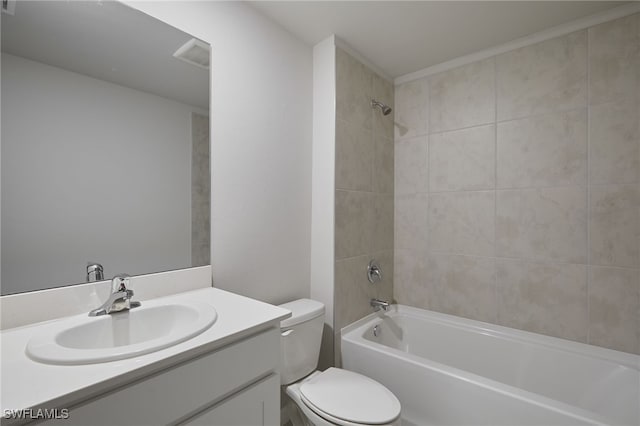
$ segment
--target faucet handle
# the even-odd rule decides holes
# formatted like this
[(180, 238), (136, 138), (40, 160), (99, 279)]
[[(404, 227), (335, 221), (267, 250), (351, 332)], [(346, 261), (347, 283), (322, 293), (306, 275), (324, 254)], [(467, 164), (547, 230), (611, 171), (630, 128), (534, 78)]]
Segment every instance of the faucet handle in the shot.
[(379, 264), (375, 259), (371, 259), (367, 267), (367, 277), (370, 283), (374, 284), (383, 280), (382, 270)]
[(112, 291), (113, 293), (123, 291), (125, 292), (128, 291), (128, 287), (130, 282), (130, 275), (126, 274), (117, 274), (112, 280)]

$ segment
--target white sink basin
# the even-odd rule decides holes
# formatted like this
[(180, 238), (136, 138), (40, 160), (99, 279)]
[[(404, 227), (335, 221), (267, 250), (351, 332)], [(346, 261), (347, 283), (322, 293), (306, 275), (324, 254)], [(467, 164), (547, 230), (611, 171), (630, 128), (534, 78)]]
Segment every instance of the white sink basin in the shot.
[(57, 321), (45, 327), (30, 339), (26, 349), (27, 355), (37, 361), (53, 364), (86, 364), (111, 361), (138, 356), (163, 349), (194, 337), (212, 326), (217, 318), (217, 312), (212, 306), (204, 303), (194, 301), (190, 302), (165, 303), (143, 302), (142, 306), (131, 310), (97, 317), (90, 317), (86, 315), (80, 315), (64, 320)]

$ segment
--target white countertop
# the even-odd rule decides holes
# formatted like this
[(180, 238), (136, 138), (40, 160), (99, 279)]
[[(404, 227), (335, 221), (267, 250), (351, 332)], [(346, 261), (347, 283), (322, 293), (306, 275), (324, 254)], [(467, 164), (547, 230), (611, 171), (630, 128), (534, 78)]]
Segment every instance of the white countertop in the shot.
[(41, 326), (53, 322), (48, 321), (2, 331), (0, 335), (1, 355), (1, 382), (0, 411), (40, 407), (45, 408), (67, 408), (73, 403), (99, 394), (116, 387), (223, 346), (270, 327), (279, 325), (281, 320), (290, 316), (290, 311), (215, 288), (205, 288), (154, 299), (158, 301), (165, 300), (172, 302), (194, 300), (210, 304), (217, 310), (218, 317), (213, 326), (198, 336), (176, 345), (138, 357), (109, 362), (83, 365), (50, 365), (31, 360), (25, 353), (25, 348), (30, 338)]

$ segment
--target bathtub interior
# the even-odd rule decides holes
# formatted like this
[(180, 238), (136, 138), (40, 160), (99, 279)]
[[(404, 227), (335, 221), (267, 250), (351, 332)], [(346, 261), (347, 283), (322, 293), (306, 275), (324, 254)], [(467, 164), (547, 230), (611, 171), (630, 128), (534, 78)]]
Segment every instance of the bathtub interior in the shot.
[(640, 389), (639, 357), (577, 343), (479, 322), (400, 306), (388, 314), (374, 317), (351, 333), (366, 342), (384, 346), (418, 362), (434, 363), (530, 392), (611, 418), (625, 419), (638, 418), (638, 407), (640, 399)]

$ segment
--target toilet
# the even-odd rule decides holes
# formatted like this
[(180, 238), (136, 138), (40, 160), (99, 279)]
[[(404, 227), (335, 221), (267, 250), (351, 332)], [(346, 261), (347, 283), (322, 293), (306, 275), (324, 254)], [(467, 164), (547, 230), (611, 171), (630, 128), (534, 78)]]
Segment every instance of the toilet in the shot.
[(279, 306), (291, 311), (293, 316), (281, 322), (281, 382), (283, 389), (302, 414), (300, 419), (291, 418), (294, 426), (298, 424), (321, 426), (338, 425), (349, 426), (380, 425), (400, 425), (400, 403), (394, 394), (381, 384), (372, 379), (357, 373), (333, 367), (322, 372), (316, 371), (324, 323), (324, 304), (308, 299), (299, 299)]

